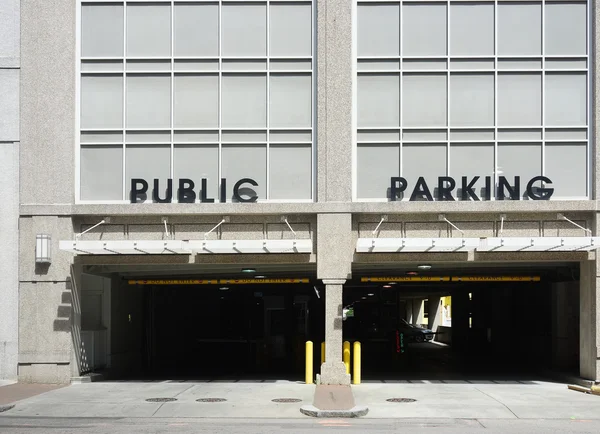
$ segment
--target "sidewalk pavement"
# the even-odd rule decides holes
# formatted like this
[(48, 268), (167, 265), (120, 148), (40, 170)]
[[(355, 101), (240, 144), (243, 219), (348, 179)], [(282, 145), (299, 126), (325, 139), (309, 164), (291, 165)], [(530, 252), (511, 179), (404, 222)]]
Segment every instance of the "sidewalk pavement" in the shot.
[[(82, 417), (204, 418), (306, 418), (299, 411), (300, 407), (312, 403), (315, 386), (291, 381), (241, 381), (222, 381), (134, 381), (85, 383), (56, 389), (24, 399), (18, 395), (14, 408), (0, 414), (0, 418), (13, 416), (34, 417)], [(531, 419), (600, 420), (600, 397), (569, 390), (566, 384), (537, 381), (406, 381), (402, 382), (371, 382), (352, 387), (357, 405), (367, 405), (370, 411), (364, 418), (439, 418), (462, 419)], [(292, 398), (300, 401), (288, 403), (276, 403), (271, 400), (279, 398)], [(408, 398), (415, 401), (398, 403), (385, 401), (391, 398)], [(171, 402), (146, 402), (152, 398), (176, 398)], [(203, 398), (219, 398), (227, 400), (220, 402), (196, 402)]]
[(23, 383), (17, 383), (16, 381), (2, 380), (0, 382), (0, 413), (11, 409), (15, 402), (27, 399), (37, 395), (64, 387), (64, 385), (29, 384)]

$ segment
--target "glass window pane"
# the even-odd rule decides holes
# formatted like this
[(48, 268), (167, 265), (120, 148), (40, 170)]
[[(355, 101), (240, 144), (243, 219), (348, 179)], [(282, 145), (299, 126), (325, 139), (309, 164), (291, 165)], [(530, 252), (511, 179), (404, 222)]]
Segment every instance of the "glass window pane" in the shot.
[(123, 57), (123, 6), (115, 4), (98, 5), (82, 4), (81, 29), (81, 53), (82, 57)]
[(400, 155), (399, 144), (377, 144), (361, 145), (359, 144), (357, 148), (357, 197), (361, 199), (374, 198), (379, 198), (384, 199), (390, 197), (390, 193), (391, 177), (400, 176)]
[(277, 146), (271, 145), (270, 148), (270, 199), (310, 199), (312, 195), (312, 154), (310, 145), (293, 145)]
[(419, 177), (424, 177), (431, 194), (435, 197), (439, 176), (446, 176), (447, 170), (447, 149), (446, 145), (436, 144), (431, 145), (427, 144), (420, 144), (418, 145), (403, 145), (402, 156), (402, 176), (408, 181), (408, 185), (405, 196), (410, 197), (413, 190)]
[(174, 123), (176, 128), (193, 128), (218, 127), (218, 88), (219, 80), (217, 75), (176, 75), (174, 79)]
[(160, 197), (164, 199), (166, 197), (167, 181), (170, 177), (171, 155), (171, 151), (170, 146), (144, 145), (131, 145), (126, 147), (126, 185), (127, 199), (129, 199), (132, 178), (138, 178), (145, 179), (148, 183), (149, 187), (146, 198), (141, 197), (137, 200), (142, 201), (152, 202), (153, 179), (159, 179)]
[(546, 55), (583, 55), (587, 54), (587, 40), (586, 3), (578, 3), (574, 2), (564, 3), (552, 3), (548, 2), (545, 7), (545, 47)]
[(186, 4), (176, 3), (174, 11), (174, 55), (178, 57), (191, 57), (218, 56), (218, 26), (219, 22), (218, 15), (218, 4), (196, 4), (198, 3)]
[(310, 75), (294, 75), (286, 74), (284, 75), (272, 74), (270, 78), (270, 127), (283, 128), (310, 127), (312, 124), (312, 81)]
[(109, 75), (105, 76), (93, 75), (87, 76), (83, 75), (81, 79), (81, 128), (85, 129), (100, 128), (123, 128), (123, 78), (119, 75)]
[(258, 183), (257, 188), (246, 183), (240, 190), (240, 194), (242, 198), (247, 199), (254, 195), (258, 195), (258, 201), (266, 199), (266, 145), (224, 145), (222, 148), (222, 177), (227, 179), (227, 201), (234, 201), (233, 196), (233, 186), (240, 180), (244, 178), (250, 178)]
[(542, 35), (541, 24), (542, 9), (540, 3), (528, 3), (524, 4), (510, 3), (498, 3), (498, 55), (537, 55), (541, 54), (541, 39)]
[(358, 75), (357, 93), (358, 127), (390, 127), (399, 126), (400, 120), (400, 113), (399, 109), (400, 99), (400, 87), (399, 74), (370, 74), (368, 75)]
[(215, 199), (218, 203), (218, 188), (219, 184), (218, 171), (219, 162), (218, 159), (218, 146), (197, 145), (186, 145), (184, 146), (176, 146), (174, 150), (174, 183), (174, 196), (177, 197), (178, 180), (184, 178), (192, 180), (195, 184), (194, 191), (198, 200), (200, 200), (199, 193), (202, 187), (202, 178), (207, 179), (207, 192), (206, 197)]
[[(506, 144), (500, 143), (498, 146), (498, 175), (505, 177), (510, 185), (514, 185), (514, 176), (520, 176), (521, 189), (521, 197), (526, 198), (526, 186), (530, 179), (534, 177), (542, 175), (542, 149), (541, 144), (533, 143)], [(508, 196), (506, 190), (504, 195)]]
[(271, 4), (270, 9), (270, 56), (310, 56), (312, 52), (312, 12), (310, 4)]
[(171, 86), (171, 80), (170, 76), (162, 75), (131, 75), (127, 77), (127, 128), (169, 128), (171, 123), (170, 118), (171, 96), (170, 88)]
[(446, 4), (428, 4), (414, 3), (416, 4), (405, 3), (402, 7), (403, 16), (402, 21), (403, 31), (402, 40), (404, 56), (444, 56), (447, 52), (447, 47), (446, 35), (447, 31)]
[(450, 9), (450, 45), (450, 55), (470, 56), (477, 55), (494, 55), (494, 4), (452, 3)]
[(403, 95), (402, 99), (403, 121), (403, 125), (411, 127), (420, 126), (447, 126), (447, 78), (445, 74), (403, 74)]
[(551, 126), (585, 126), (587, 122), (587, 75), (584, 73), (554, 73), (546, 75), (545, 85), (546, 89), (545, 100), (545, 124)]
[(585, 197), (587, 194), (587, 148), (585, 143), (569, 144), (553, 144), (546, 144), (545, 150), (546, 154), (545, 175), (552, 181), (552, 185), (548, 185), (556, 190), (552, 198)]
[(122, 146), (82, 146), (80, 156), (80, 172), (81, 176), (80, 185), (80, 200), (123, 200), (123, 153)]
[(266, 4), (248, 4), (233, 3), (222, 5), (222, 55), (228, 57), (266, 56)]
[(391, 4), (358, 4), (358, 56), (399, 56), (400, 30), (400, 15), (399, 5)]
[(541, 74), (498, 74), (498, 125), (503, 126), (534, 126), (541, 125)]
[(466, 175), (468, 184), (476, 176), (480, 176), (479, 180), (475, 183), (473, 190), (481, 200), (485, 195), (485, 176), (491, 176), (493, 181), (494, 171), (494, 148), (493, 144), (452, 144), (450, 150), (450, 174), (456, 182), (456, 188), (452, 195), (457, 199), (461, 199), (462, 187), (462, 177)]
[(494, 74), (452, 74), (450, 77), (450, 118), (451, 126), (494, 126)]
[(233, 75), (223, 75), (222, 80), (222, 124), (223, 128), (266, 127), (266, 76), (262, 75)]
[(127, 56), (142, 57), (169, 57), (171, 54), (171, 12), (169, 4), (128, 4), (127, 9)]

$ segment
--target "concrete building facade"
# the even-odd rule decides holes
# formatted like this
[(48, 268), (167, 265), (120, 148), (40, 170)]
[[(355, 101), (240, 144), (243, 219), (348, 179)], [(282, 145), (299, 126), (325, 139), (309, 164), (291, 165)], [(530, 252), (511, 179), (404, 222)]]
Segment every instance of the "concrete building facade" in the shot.
[[(575, 367), (580, 377), (600, 382), (599, 270), (594, 238), (599, 235), (596, 124), (596, 5), (577, 1), (504, 2), (304, 0), (294, 1), (125, 1), (26, 0), (4, 2), (0, 15), (10, 23), (0, 44), (0, 90), (10, 103), (1, 107), (3, 237), (0, 333), (0, 377), (32, 382), (66, 383), (99, 365), (118, 373), (135, 371), (150, 350), (143, 346), (148, 327), (144, 284), (129, 285), (130, 279), (240, 279), (244, 268), (281, 279), (307, 277), (322, 303), (322, 316), (315, 317), (326, 343), (326, 361), (319, 371), (322, 384), (350, 384), (342, 358), (344, 295), (363, 278), (378, 276), (398, 283), (419, 264), (431, 264), (430, 276), (553, 275), (539, 287), (494, 287), (485, 293), (448, 285), (442, 294), (428, 286), (415, 300), (429, 299), (429, 325), (440, 326), (439, 297), (452, 294), (452, 340), (457, 348), (470, 346), (469, 314), (475, 329), (491, 330), (498, 352), (512, 338), (486, 316), (507, 306), (530, 310), (546, 326), (532, 344), (521, 338), (515, 346), (553, 348), (541, 353), (556, 370)], [(39, 235), (49, 235), (49, 257), (36, 263), (36, 242)], [(284, 301), (287, 285), (263, 305), (300, 302), (307, 294)], [(269, 251), (275, 240), (297, 253)], [(232, 252), (213, 253), (222, 240)], [(574, 272), (566, 277), (552, 274), (557, 268)], [(188, 252), (190, 242), (209, 243)], [(410, 317), (423, 319), (423, 313), (411, 308)], [(562, 246), (545, 245), (551, 238)]]

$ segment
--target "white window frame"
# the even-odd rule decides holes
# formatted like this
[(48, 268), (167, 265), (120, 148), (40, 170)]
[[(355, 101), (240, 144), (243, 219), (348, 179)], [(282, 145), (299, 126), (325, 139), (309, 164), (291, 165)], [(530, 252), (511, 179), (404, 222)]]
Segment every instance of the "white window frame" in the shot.
[[(357, 155), (359, 130), (383, 131), (386, 127), (358, 128), (358, 75), (366, 73), (398, 73), (400, 78), (400, 95), (403, 95), (402, 86), (402, 64), (399, 69), (359, 71), (358, 64), (360, 59), (386, 59), (381, 56), (368, 56), (362, 58), (358, 56), (358, 4), (400, 4), (400, 32), (402, 32), (402, 5), (412, 3), (430, 3), (445, 4), (447, 8), (447, 43), (445, 56), (418, 56), (424, 60), (446, 60), (446, 68), (438, 70), (411, 70), (409, 72), (446, 73), (447, 81), (447, 124), (445, 128), (404, 128), (402, 121), (402, 104), (400, 104), (400, 126), (386, 129), (400, 132), (400, 141), (361, 141), (360, 143), (398, 144), (401, 164), (403, 146), (402, 133), (404, 129), (446, 131), (446, 140), (431, 142), (424, 141), (419, 143), (444, 143), (447, 148), (447, 173), (450, 173), (451, 157), (451, 143), (463, 144), (474, 143), (489, 143), (494, 145), (494, 185), (497, 186), (501, 169), (498, 165), (498, 143), (541, 143), (542, 153), (542, 171), (541, 176), (545, 174), (546, 143), (585, 143), (587, 151), (586, 178), (586, 196), (553, 196), (551, 200), (586, 201), (592, 198), (594, 147), (594, 133), (592, 122), (594, 88), (592, 79), (595, 63), (592, 46), (593, 16), (592, 1), (584, 0), (575, 3), (586, 2), (587, 24), (586, 38), (587, 50), (586, 55), (546, 55), (544, 30), (546, 26), (545, 6), (549, 3), (572, 3), (568, 1), (554, 0), (533, 0), (541, 5), (541, 34), (542, 47), (540, 55), (522, 56), (498, 56), (498, 5), (502, 0), (473, 0), (474, 4), (494, 4), (494, 55), (468, 56), (450, 56), (450, 5), (454, 3), (465, 3), (471, 0), (454, 1), (450, 0), (354, 0), (352, 7), (352, 31), (353, 53), (352, 71), (353, 83), (353, 99), (352, 132), (353, 136), (352, 159), (352, 202), (389, 202), (388, 198), (358, 198), (358, 166)], [(510, 58), (539, 59), (542, 63), (542, 69), (508, 69), (501, 72), (541, 73), (542, 99), (541, 103), (542, 121), (540, 126), (506, 126), (498, 127), (498, 99), (494, 103), (494, 126), (478, 127), (450, 127), (450, 75), (455, 72), (494, 74), (495, 97), (498, 93), (499, 58)], [(585, 72), (587, 76), (586, 126), (547, 126), (545, 118), (545, 78), (547, 72), (563, 72), (568, 73)], [(462, 58), (469, 59), (486, 59), (494, 62), (494, 69), (478, 69), (460, 70), (451, 68), (450, 59)], [(465, 130), (494, 130), (494, 140), (450, 140), (450, 131)], [(510, 140), (498, 139), (498, 130), (507, 130), (513, 128), (541, 131), (541, 139), (530, 140), (518, 139)], [(586, 130), (588, 139), (546, 139), (546, 129)], [(563, 69), (546, 69), (547, 59), (569, 59), (586, 60), (588, 66), (584, 69), (567, 68)], [(402, 40), (400, 40), (399, 55), (391, 57), (403, 62)], [(527, 1), (509, 1), (516, 4), (532, 3)], [(402, 166), (399, 174), (390, 174), (390, 176), (402, 176)], [(492, 191), (491, 201), (495, 200), (495, 191)], [(406, 195), (401, 201), (409, 201)], [(442, 173), (438, 176), (447, 175)]]
[[(219, 142), (202, 143), (198, 145), (218, 145), (218, 159), (219, 163), (218, 178), (220, 192), (221, 169), (222, 131), (249, 131), (256, 130), (265, 131), (267, 141), (252, 143), (245, 142), (239, 143), (228, 142), (224, 145), (249, 144), (266, 145), (266, 198), (259, 197), (257, 203), (311, 203), (316, 201), (317, 193), (317, 34), (317, 0), (77, 0), (76, 7), (76, 108), (74, 149), (75, 157), (75, 204), (129, 204), (129, 188), (126, 176), (126, 131), (170, 131), (171, 161), (170, 175), (173, 179), (174, 170), (175, 130), (180, 131), (190, 130), (197, 131), (218, 131)], [(175, 128), (173, 119), (174, 79), (176, 73), (187, 73), (191, 71), (175, 71), (174, 65), (175, 59), (186, 59), (174, 56), (174, 4), (193, 3), (218, 3), (219, 11), (219, 32), (221, 28), (222, 8), (224, 4), (243, 3), (266, 4), (267, 15), (266, 56), (252, 57), (251, 59), (265, 60), (267, 65), (266, 70), (259, 72), (267, 78), (266, 106), (267, 110), (267, 124), (265, 128), (222, 128), (221, 123), (221, 84), (223, 73), (222, 65), (224, 57), (220, 55), (222, 39), (219, 34), (219, 56), (210, 59), (218, 59), (219, 71), (197, 71), (200, 73), (219, 74), (219, 128)], [(83, 60), (121, 60), (123, 64), (123, 71), (107, 71), (97, 72), (100, 76), (108, 74), (123, 74), (123, 125), (121, 129), (110, 129), (106, 131), (122, 131), (123, 141), (114, 144), (123, 146), (123, 200), (81, 200), (81, 80), (82, 74), (81, 65)], [(133, 74), (171, 74), (171, 129), (154, 129), (150, 128), (138, 129), (126, 128), (126, 81), (128, 74), (125, 61), (136, 57), (126, 57), (126, 48), (127, 4), (146, 3), (169, 4), (171, 8), (171, 58), (147, 58), (154, 60), (171, 60), (171, 72), (145, 71), (137, 71)], [(311, 132), (311, 141), (287, 142), (274, 142), (284, 145), (306, 145), (311, 147), (311, 197), (307, 199), (270, 199), (270, 131), (302, 131)], [(311, 75), (311, 127), (299, 128), (269, 128), (269, 81), (270, 74), (296, 74)], [(87, 58), (81, 55), (82, 8), (83, 4), (109, 4), (122, 3), (124, 8), (123, 33), (123, 57), (105, 58), (101, 57)], [(283, 3), (298, 4), (311, 4), (312, 39), (310, 56), (270, 56), (269, 46), (270, 42), (270, 5)], [(271, 70), (270, 59), (311, 60), (311, 68), (303, 70)], [(257, 73), (257, 71), (237, 70), (233, 73)], [(85, 143), (84, 145), (111, 145), (108, 143)], [(174, 188), (172, 203), (178, 203)], [(88, 131), (102, 131), (102, 129), (91, 129)], [(228, 180), (229, 184), (238, 180)], [(195, 203), (201, 203), (198, 197)], [(144, 142), (135, 144), (144, 145)]]

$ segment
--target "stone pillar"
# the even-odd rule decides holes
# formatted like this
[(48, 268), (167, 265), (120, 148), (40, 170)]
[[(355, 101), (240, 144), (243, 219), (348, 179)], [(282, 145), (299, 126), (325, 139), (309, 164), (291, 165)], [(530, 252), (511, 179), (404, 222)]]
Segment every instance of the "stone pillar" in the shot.
[(412, 304), (412, 324), (416, 324), (421, 325), (424, 321), (424, 300), (422, 299), (413, 299)]
[(413, 306), (414, 300), (410, 299), (412, 300), (407, 300), (405, 307), (406, 311), (406, 321), (411, 324), (412, 324), (413, 318)]
[(451, 293), (452, 299), (452, 347), (457, 350), (465, 350), (468, 346), (469, 320), (469, 299), (468, 292), (463, 290), (458, 290)]
[(438, 296), (428, 296), (428, 328), (437, 333), (437, 327), (442, 324), (442, 315), (441, 298)]
[(350, 385), (350, 375), (346, 373), (346, 369), (342, 359), (343, 331), (342, 308), (343, 310), (342, 297), (344, 280), (332, 280), (327, 279), (322, 281), (326, 284), (325, 297), (326, 306), (325, 311), (325, 331), (326, 353), (326, 360), (321, 369), (321, 375), (320, 380), (321, 384), (332, 385)]
[(580, 264), (580, 328), (580, 377), (595, 381), (600, 381), (600, 364), (599, 321), (600, 317), (598, 313), (600, 291), (597, 290), (600, 280), (598, 269), (598, 259), (591, 261), (582, 261)]

